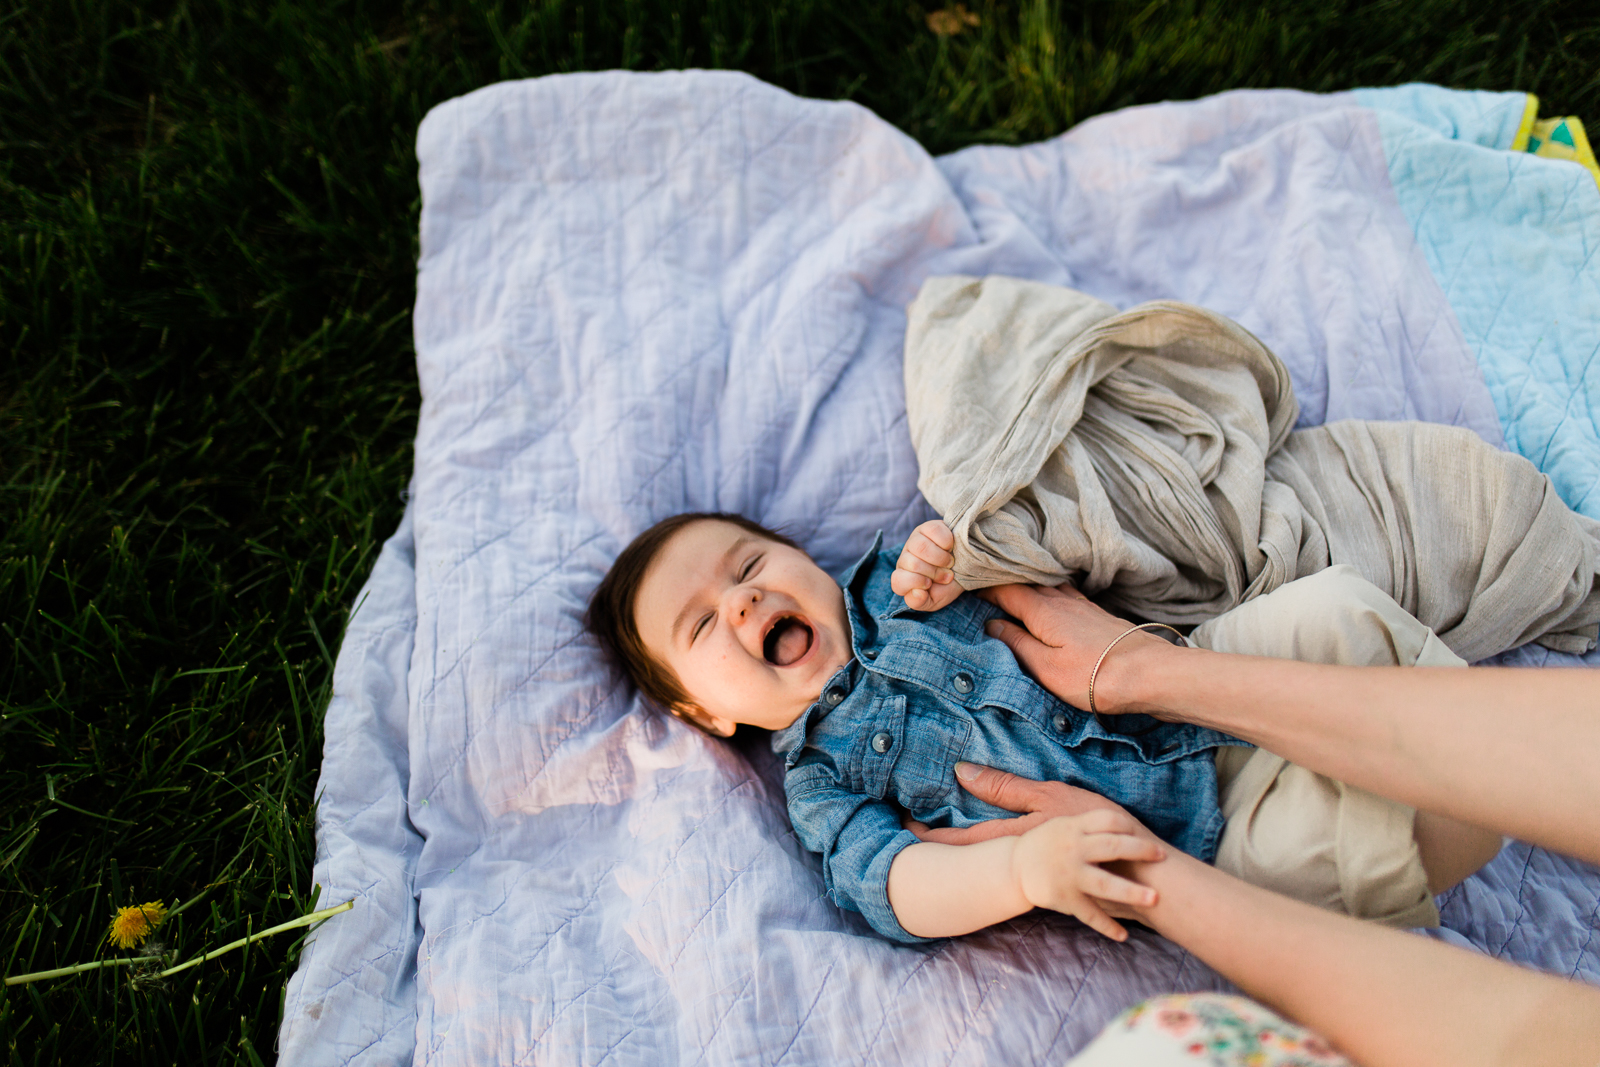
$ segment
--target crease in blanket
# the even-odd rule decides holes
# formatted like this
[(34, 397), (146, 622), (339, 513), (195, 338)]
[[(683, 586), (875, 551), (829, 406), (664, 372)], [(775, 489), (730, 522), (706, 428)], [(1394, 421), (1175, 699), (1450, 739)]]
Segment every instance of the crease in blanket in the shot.
[(955, 577), (966, 590), (1017, 581), (1054, 585), (1070, 579), (1108, 605), (1148, 620), (1195, 625), (1298, 577), (1346, 562), (1433, 629), (1453, 652), (1472, 662), (1533, 640), (1561, 652), (1586, 653), (1600, 630), (1600, 523), (1569, 510), (1546, 476), (1521, 456), (1497, 450), (1468, 430), (1433, 423), (1345, 421), (1294, 431), (1299, 411), (1287, 369), (1258, 339), (1229, 319), (1193, 305), (1154, 301), (1124, 312), (1075, 290), (1005, 276), (929, 278), (908, 310), (904, 371), (910, 432), (920, 465), (919, 489), (956, 534)]

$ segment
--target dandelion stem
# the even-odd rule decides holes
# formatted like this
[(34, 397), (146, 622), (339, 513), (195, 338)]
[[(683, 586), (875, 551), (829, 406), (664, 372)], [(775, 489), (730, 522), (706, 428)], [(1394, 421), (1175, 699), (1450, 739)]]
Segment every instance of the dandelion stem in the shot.
[(353, 899), (336, 906), (306, 915), (248, 936), (183, 963), (159, 972), (158, 977), (167, 977), (263, 938), (292, 929), (310, 925), (339, 913), (350, 910), (354, 904)]
[[(354, 904), (353, 899), (336, 906), (309, 914), (243, 938), (191, 960), (160, 972), (158, 977), (167, 977), (260, 939), (295, 928), (311, 925), (339, 913), (350, 910)], [(7, 977), (4, 984), (8, 987), (42, 980), (68, 976), (101, 968), (160, 961), (162, 957), (158, 955), (145, 956), (94, 961), (62, 968)]]
[(127, 958), (120, 958), (96, 961), (45, 971), (29, 973), (5, 978), (5, 986), (11, 986), (71, 975), (105, 967), (122, 966), (139, 963), (160, 961), (162, 956), (157, 955)]

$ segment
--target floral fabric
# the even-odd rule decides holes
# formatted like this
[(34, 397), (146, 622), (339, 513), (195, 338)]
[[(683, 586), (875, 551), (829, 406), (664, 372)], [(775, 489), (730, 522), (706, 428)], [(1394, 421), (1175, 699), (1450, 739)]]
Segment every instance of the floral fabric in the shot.
[(1069, 1063), (1068, 1067), (1355, 1067), (1318, 1035), (1243, 997), (1218, 994), (1178, 994), (1154, 998), (1131, 1007), (1111, 1022), (1091, 1044)]

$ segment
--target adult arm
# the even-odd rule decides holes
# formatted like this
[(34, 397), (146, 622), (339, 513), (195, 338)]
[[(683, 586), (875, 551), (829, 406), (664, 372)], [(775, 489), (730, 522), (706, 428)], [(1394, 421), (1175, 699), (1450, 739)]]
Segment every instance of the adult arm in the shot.
[[(1484, 1067), (1507, 1065), (1591, 1067), (1600, 1060), (1600, 990), (1527, 970), (1423, 938), (1329, 913), (1248, 884), (1170, 849), (1164, 862), (1119, 864), (1112, 869), (1157, 891), (1153, 904), (1108, 909), (1122, 918), (1135, 918), (1186, 948), (1260, 1001), (1331, 1039), (1350, 1057), (1368, 1067)], [(1081, 809), (1085, 792), (1057, 783), (1033, 782), (995, 769), (967, 767), (962, 786), (988, 802), (1039, 820)], [(997, 820), (962, 830), (914, 829), (923, 840), (968, 841), (987, 833), (1004, 833), (1020, 820)]]
[[(1600, 681), (1600, 675), (1584, 669), (1470, 669), (1329, 666), (1219, 653), (1173, 645), (1140, 631), (1124, 638), (1105, 658), (1095, 680), (1095, 706), (1103, 714), (1142, 712), (1164, 720), (1196, 723), (1239, 737), (1314, 771), (1425, 810), (1600, 863)], [(1105, 647), (1128, 627), (1069, 587), (1050, 589), (1012, 585), (985, 591), (988, 598), (1024, 624), (990, 623), (990, 633), (1006, 642), (1025, 669), (1060, 698), (1086, 708), (1090, 673)]]
[(1160, 863), (1131, 865), (1130, 876), (1158, 891), (1157, 904), (1133, 910), (1133, 916), (1202, 959), (1253, 997), (1330, 1039), (1353, 1060), (1369, 1067), (1487, 1067), (1514, 1064), (1524, 1067), (1591, 1067), (1600, 1062), (1600, 990), (1519, 967), (1415, 935), (1337, 915), (1248, 884), (1179, 852)]

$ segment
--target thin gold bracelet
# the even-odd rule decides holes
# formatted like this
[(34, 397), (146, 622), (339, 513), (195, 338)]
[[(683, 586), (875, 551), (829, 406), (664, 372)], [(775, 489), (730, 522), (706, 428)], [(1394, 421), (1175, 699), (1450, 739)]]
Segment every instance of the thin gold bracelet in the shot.
[(1181, 642), (1185, 640), (1183, 634), (1171, 625), (1155, 622), (1135, 625), (1126, 630), (1108, 644), (1092, 669), (1088, 687), (1088, 709), (1092, 715), (1100, 715), (1095, 707), (1094, 694), (1095, 683), (1099, 669), (1113, 648), (1126, 637), (1137, 631), (1158, 627), (1166, 629), (1175, 634)]

